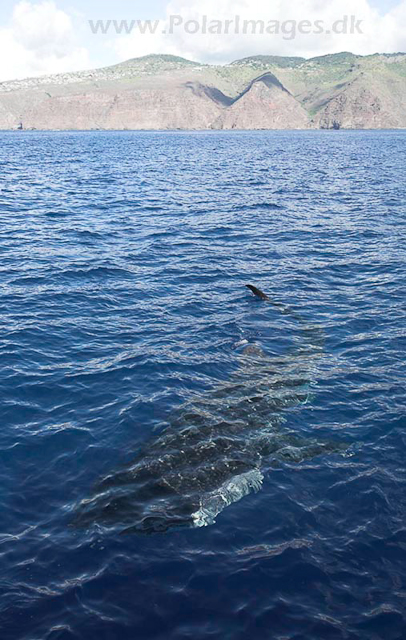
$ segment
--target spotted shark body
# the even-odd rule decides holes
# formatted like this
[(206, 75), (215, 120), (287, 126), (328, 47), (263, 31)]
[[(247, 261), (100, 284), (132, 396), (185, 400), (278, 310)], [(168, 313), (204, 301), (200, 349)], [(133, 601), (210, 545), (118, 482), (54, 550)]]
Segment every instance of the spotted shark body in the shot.
[(74, 523), (81, 526), (99, 525), (123, 533), (155, 533), (178, 527), (199, 527), (212, 524), (224, 508), (261, 488), (265, 471), (277, 461), (299, 462), (325, 453), (342, 452), (347, 448), (344, 444), (303, 438), (283, 427), (283, 411), (307, 401), (309, 396), (309, 384), (316, 360), (323, 352), (323, 336), (321, 330), (307, 323), (287, 307), (271, 301), (267, 295), (252, 285), (246, 285), (259, 300), (272, 303), (283, 313), (291, 315), (300, 323), (303, 339), (302, 344), (290, 354), (274, 358), (265, 355), (258, 345), (247, 345), (239, 357), (239, 368), (229, 382), (218, 385), (210, 392), (182, 406), (174, 415), (170, 425), (157, 437), (148, 442), (129, 466), (111, 473), (97, 484), (91, 497), (83, 500), (78, 508)]

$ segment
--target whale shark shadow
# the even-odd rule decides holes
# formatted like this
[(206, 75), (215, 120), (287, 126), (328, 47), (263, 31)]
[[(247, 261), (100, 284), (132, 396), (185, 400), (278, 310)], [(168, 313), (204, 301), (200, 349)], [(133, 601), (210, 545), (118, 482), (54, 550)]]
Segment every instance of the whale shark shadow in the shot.
[(88, 527), (94, 525), (122, 533), (153, 534), (181, 527), (201, 527), (215, 523), (217, 516), (226, 508), (249, 494), (260, 490), (267, 470), (282, 462), (297, 463), (320, 455), (347, 452), (348, 445), (341, 442), (304, 438), (285, 428), (283, 411), (309, 401), (309, 386), (317, 372), (317, 362), (323, 354), (324, 334), (321, 328), (309, 324), (298, 314), (288, 307), (274, 302), (255, 286), (246, 285), (262, 303), (271, 303), (283, 314), (287, 314), (297, 321), (302, 337), (300, 344), (289, 353), (275, 358), (268, 357), (257, 344), (248, 344), (239, 357), (239, 367), (230, 381), (218, 385), (210, 392), (182, 405), (175, 413), (170, 424), (161, 434), (144, 445), (132, 463), (108, 475), (97, 484), (91, 496), (82, 500), (76, 510), (73, 526)]

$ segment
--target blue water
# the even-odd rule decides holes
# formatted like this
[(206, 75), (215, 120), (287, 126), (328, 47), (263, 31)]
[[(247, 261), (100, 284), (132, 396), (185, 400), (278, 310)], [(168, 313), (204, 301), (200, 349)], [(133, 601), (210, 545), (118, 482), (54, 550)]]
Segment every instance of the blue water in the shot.
[[(402, 132), (339, 132), (177, 133), (3, 133), (0, 137), (0, 257), (1, 314), (0, 547), (0, 640), (175, 640), (218, 638), (225, 640), (403, 639), (406, 634), (406, 475), (405, 454), (406, 240), (406, 133)], [(75, 510), (101, 479), (132, 460), (141, 446), (147, 447), (185, 403), (206, 397), (237, 372), (240, 343), (257, 344), (269, 355), (281, 354), (301, 338), (290, 318), (258, 303), (243, 286), (250, 281), (324, 330), (324, 353), (312, 367), (309, 400), (283, 412), (285, 427), (303, 437), (348, 443), (347, 455), (322, 455), (297, 464), (282, 460), (266, 472), (262, 488), (225, 509), (211, 527), (174, 529), (160, 535), (119, 535), (100, 526), (72, 527)]]

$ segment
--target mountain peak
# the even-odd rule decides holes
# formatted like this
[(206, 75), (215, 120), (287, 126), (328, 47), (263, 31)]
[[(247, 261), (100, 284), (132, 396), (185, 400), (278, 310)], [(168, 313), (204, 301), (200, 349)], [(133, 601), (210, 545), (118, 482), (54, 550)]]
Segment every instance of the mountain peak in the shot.
[(186, 67), (197, 66), (201, 66), (200, 63), (196, 62), (177, 56), (169, 54), (148, 54), (148, 55), (136, 58), (132, 58), (114, 66), (141, 67), (145, 68), (149, 67), (157, 71), (172, 68)]

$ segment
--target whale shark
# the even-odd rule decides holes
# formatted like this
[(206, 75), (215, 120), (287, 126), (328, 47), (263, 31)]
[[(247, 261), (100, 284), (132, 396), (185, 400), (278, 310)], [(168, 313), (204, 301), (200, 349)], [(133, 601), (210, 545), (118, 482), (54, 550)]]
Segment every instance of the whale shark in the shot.
[(146, 442), (131, 463), (110, 473), (98, 482), (90, 496), (82, 500), (77, 507), (74, 523), (81, 527), (97, 526), (122, 533), (155, 534), (182, 527), (201, 527), (214, 524), (223, 509), (260, 490), (266, 473), (276, 465), (285, 462), (296, 464), (319, 455), (346, 452), (346, 443), (303, 437), (285, 426), (284, 412), (309, 401), (311, 384), (317, 371), (316, 362), (324, 353), (324, 334), (322, 328), (307, 322), (299, 313), (271, 298), (253, 285), (246, 285), (260, 304), (270, 304), (296, 321), (300, 332), (300, 341), (290, 352), (275, 357), (267, 355), (259, 344), (246, 342), (238, 357), (238, 367), (229, 381), (216, 384), (212, 390), (185, 403), (176, 410), (169, 423), (160, 434)]

